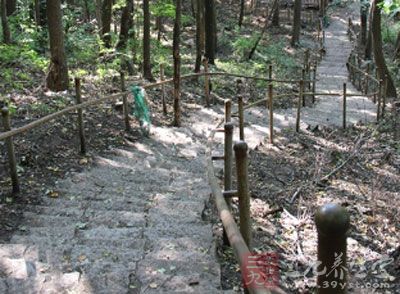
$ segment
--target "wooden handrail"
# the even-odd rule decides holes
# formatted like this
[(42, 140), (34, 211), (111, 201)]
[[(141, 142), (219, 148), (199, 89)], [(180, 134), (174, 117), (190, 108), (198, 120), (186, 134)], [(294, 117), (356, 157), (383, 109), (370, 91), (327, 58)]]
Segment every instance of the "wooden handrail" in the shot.
[(355, 65), (354, 65), (349, 62), (347, 62), (347, 65), (351, 67), (357, 71), (363, 74), (363, 75), (367, 77), (378, 84), (379, 84), (379, 82), (375, 77), (368, 73), (360, 69)]
[[(71, 106), (64, 109), (41, 118), (26, 125), (6, 132), (0, 133), (0, 141), (4, 140), (10, 137), (24, 133), (45, 123), (55, 119), (68, 113), (107, 101), (111, 101), (124, 96), (130, 92), (126, 91), (111, 95), (99, 98), (99, 99), (87, 101), (78, 105)], [(182, 80), (187, 79), (209, 75), (210, 76), (227, 76), (250, 79), (268, 81), (266, 82), (289, 83), (295, 83), (299, 81), (293, 80), (284, 80), (270, 79), (261, 77), (233, 74), (221, 72), (210, 72), (208, 73), (198, 73), (185, 75), (181, 77)], [(172, 78), (167, 80), (161, 81), (149, 84), (141, 85), (145, 89), (149, 89), (154, 88), (161, 85), (174, 82)], [(137, 80), (138, 84), (141, 83)]]
[[(242, 272), (244, 272), (246, 264), (245, 256), (249, 255), (250, 251), (243, 238), (233, 216), (232, 216), (217, 180), (212, 159), (212, 148), (216, 131), (217, 130), (212, 130), (208, 138), (206, 155), (207, 159), (207, 170), (208, 178), (212, 193), (214, 196), (219, 215), (228, 238), (234, 253), (237, 259)], [(269, 289), (251, 288), (248, 289), (249, 293), (254, 294), (286, 294), (283, 290), (277, 287)], [(221, 119), (215, 129), (220, 128), (225, 119)], [(245, 109), (249, 109), (248, 105)], [(262, 102), (258, 101), (256, 102), (260, 103)]]

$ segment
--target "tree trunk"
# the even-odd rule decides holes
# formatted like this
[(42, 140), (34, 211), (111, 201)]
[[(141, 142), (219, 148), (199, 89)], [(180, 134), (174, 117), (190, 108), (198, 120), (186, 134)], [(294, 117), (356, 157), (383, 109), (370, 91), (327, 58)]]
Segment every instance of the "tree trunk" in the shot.
[(394, 59), (396, 60), (400, 59), (400, 33), (399, 31), (397, 38), (394, 54)]
[(133, 23), (133, 0), (126, 0), (126, 4), (122, 11), (120, 28), (119, 39), (119, 40), (116, 47), (118, 50), (124, 50), (126, 47), (127, 41), (129, 37), (129, 30), (132, 29)]
[(144, 78), (149, 79), (147, 80), (153, 81), (154, 79), (152, 75), (151, 69), (150, 46), (150, 13), (149, 0), (143, 0), (143, 72)]
[(84, 0), (84, 8), (85, 18), (85, 22), (88, 23), (91, 21), (91, 17), (90, 12), (89, 4), (88, 0)]
[(362, 46), (364, 46), (366, 45), (367, 33), (367, 25), (368, 11), (364, 5), (361, 5), (360, 12), (361, 31), (360, 36), (360, 42)]
[(11, 42), (11, 36), (10, 29), (8, 24), (7, 11), (6, 4), (6, 0), (1, 0), (1, 18), (3, 37), (3, 42), (6, 44), (10, 44)]
[(293, 29), (292, 33), (291, 46), (296, 46), (299, 41), (300, 37), (301, 19), (301, 15), (302, 1), (300, 0), (295, 0), (294, 4), (293, 23)]
[(395, 87), (389, 71), (386, 64), (383, 51), (381, 29), (381, 12), (380, 3), (384, 0), (374, 0), (372, 8), (372, 35), (374, 56), (380, 79), (384, 79), (387, 75), (387, 84), (386, 95), (389, 97), (396, 97), (396, 89)]
[(196, 55), (195, 72), (200, 72), (201, 66), (202, 56), (204, 51), (205, 43), (205, 32), (204, 11), (204, 2), (201, 0), (196, 0)]
[(214, 0), (205, 0), (205, 56), (208, 58), (209, 64), (214, 64), (215, 55), (216, 49), (216, 28), (215, 26), (216, 22), (215, 18), (216, 18), (214, 6), (215, 6)]
[(61, 4), (60, 0), (47, 0), (47, 12), (48, 26), (50, 46), (51, 57), (48, 76), (46, 80), (48, 88), (53, 91), (60, 91), (67, 90), (69, 86), (68, 70), (64, 44), (64, 38), (62, 21), (62, 17)]
[(176, 11), (174, 28), (173, 37), (173, 48), (174, 70), (174, 120), (173, 125), (179, 127), (181, 124), (181, 119), (180, 98), (180, 68), (181, 64), (180, 51), (180, 43), (181, 9), (181, 4), (182, 6), (181, 0), (176, 0)]
[(98, 29), (100, 34), (101, 30), (102, 32), (102, 19), (101, 15), (102, 15), (101, 11), (102, 7), (102, 0), (96, 0), (95, 3), (95, 11), (97, 23)]
[(110, 48), (111, 46), (111, 37), (110, 33), (111, 29), (112, 9), (113, 1), (111, 0), (104, 0), (102, 4), (101, 19), (102, 24), (101, 35), (103, 41), (106, 48)]
[(366, 43), (365, 50), (365, 59), (370, 60), (372, 55), (372, 14), (372, 4), (369, 6), (371, 6), (368, 19), (368, 30)]
[(7, 16), (11, 16), (16, 11), (16, 7), (17, 1), (15, 0), (6, 0), (6, 6)]
[(280, 6), (278, 1), (278, 6), (277, 4), (274, 10), (273, 9), (272, 22), (272, 26), (275, 27), (279, 27), (280, 19)]
[(239, 21), (239, 27), (241, 27), (243, 23), (244, 14), (245, 10), (245, 0), (241, 0), (240, 8)]

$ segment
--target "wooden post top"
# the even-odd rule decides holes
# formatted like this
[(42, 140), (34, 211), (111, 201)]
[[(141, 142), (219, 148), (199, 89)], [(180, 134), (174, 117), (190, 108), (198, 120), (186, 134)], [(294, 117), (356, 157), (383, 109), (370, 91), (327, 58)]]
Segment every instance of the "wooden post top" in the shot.
[(234, 150), (237, 157), (243, 157), (247, 154), (248, 146), (246, 142), (244, 141), (238, 141), (234, 146)]
[(340, 205), (332, 203), (328, 203), (330, 204), (326, 204), (318, 209), (315, 215), (315, 222), (317, 227), (318, 233), (319, 233), (327, 237), (336, 237), (341, 236), (345, 234), (349, 228), (350, 224), (350, 218), (348, 213), (345, 208)]
[(224, 124), (224, 128), (226, 133), (232, 133), (234, 128), (234, 124), (232, 122), (228, 122)]

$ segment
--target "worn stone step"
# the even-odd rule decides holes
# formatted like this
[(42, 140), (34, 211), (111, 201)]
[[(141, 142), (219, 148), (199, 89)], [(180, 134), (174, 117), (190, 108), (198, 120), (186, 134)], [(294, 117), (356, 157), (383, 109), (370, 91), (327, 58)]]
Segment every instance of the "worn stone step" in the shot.
[[(220, 266), (216, 261), (206, 262), (193, 262), (189, 260), (173, 259), (146, 258), (138, 263), (137, 277), (141, 283), (141, 289), (146, 289), (145, 293), (152, 291), (148, 293), (219, 293), (218, 290), (220, 286)], [(156, 288), (150, 287), (150, 284), (159, 286)]]
[(12, 259), (7, 257), (3, 257), (2, 259), (1, 257), (0, 275), (1, 277), (5, 277), (9, 278), (22, 280), (32, 276), (36, 276), (36, 266), (34, 261), (29, 261), (23, 258), (16, 259)]
[(143, 213), (126, 212), (120, 212), (117, 214), (113, 211), (103, 211), (89, 212), (86, 211), (85, 215), (80, 218), (76, 218), (47, 215), (40, 215), (30, 212), (24, 212), (24, 220), (28, 223), (30, 227), (41, 227), (44, 229), (48, 227), (60, 227), (74, 225), (79, 229), (83, 229), (92, 228), (98, 226), (105, 226), (109, 228), (138, 227), (145, 227), (145, 218)]
[(88, 294), (93, 293), (91, 289), (90, 283), (84, 280), (79, 272), (73, 272), (69, 273), (62, 273), (42, 274), (24, 279), (4, 278), (0, 280), (0, 293), (36, 294), (41, 293), (52, 294), (56, 294), (63, 293), (61, 294), (73, 293)]
[(38, 248), (35, 246), (23, 244), (18, 244), (12, 243), (14, 244), (0, 244), (0, 259), (4, 258), (17, 259), (23, 259), (31, 261), (34, 261), (38, 259)]

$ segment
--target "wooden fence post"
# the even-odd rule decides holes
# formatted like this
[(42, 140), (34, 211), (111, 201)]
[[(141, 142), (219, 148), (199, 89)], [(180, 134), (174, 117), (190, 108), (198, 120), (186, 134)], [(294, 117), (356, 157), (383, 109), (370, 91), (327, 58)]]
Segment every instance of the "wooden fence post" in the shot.
[(296, 126), (296, 132), (299, 132), (300, 130), (300, 123), (301, 107), (303, 98), (303, 94), (304, 82), (302, 79), (300, 82), (299, 89), (298, 104), (297, 109)]
[(357, 56), (358, 66), (358, 71), (359, 69), (358, 76), (358, 90), (361, 91), (362, 91), (362, 79), (361, 64), (361, 57), (359, 56)]
[(302, 102), (302, 106), (305, 107), (306, 105), (306, 95), (304, 95), (304, 87), (305, 73), (305, 69), (303, 69), (302, 72), (302, 76), (301, 78), (303, 82), (303, 89)]
[[(5, 139), (7, 151), (9, 163), (10, 172), (12, 183), (12, 190), (13, 194), (15, 194), (19, 193), (20, 189), (17, 170), (17, 166), (14, 146), (12, 137)], [(4, 131), (6, 132), (11, 130), (11, 125), (9, 111), (7, 107), (3, 107), (1, 112), (2, 112)]]
[[(163, 83), (161, 86), (162, 96), (162, 100), (163, 114), (166, 115), (167, 115), (167, 108), (165, 98), (166, 95), (165, 90), (165, 86)], [(162, 64), (160, 64), (160, 80), (163, 81), (164, 81), (164, 65)]]
[(384, 118), (385, 114), (386, 107), (386, 103), (387, 93), (386, 95), (388, 84), (388, 77), (389, 76), (385, 75), (383, 91), (382, 96), (382, 106), (381, 117)]
[(315, 215), (315, 219), (318, 235), (318, 267), (317, 271), (319, 274), (317, 278), (317, 294), (347, 293), (346, 285), (347, 279), (347, 270), (346, 266), (347, 260), (347, 252), (346, 235), (350, 225), (350, 220), (349, 215), (345, 209), (339, 205), (335, 204), (326, 204), (318, 209)]
[(394, 124), (394, 140), (396, 141), (400, 141), (400, 101), (398, 101), (393, 103), (393, 111), (394, 115), (393, 116), (395, 121)]
[(240, 96), (238, 98), (238, 103), (239, 121), (239, 136), (241, 141), (244, 141), (244, 111), (243, 98), (244, 97)]
[[(234, 126), (232, 122), (227, 122), (224, 126), (225, 139), (224, 140), (224, 191), (232, 191), (232, 177), (233, 155), (233, 134)], [(229, 240), (224, 229), (223, 234), (223, 239), (224, 245), (229, 245)], [(226, 202), (230, 210), (231, 207), (231, 198), (225, 198)]]
[(346, 123), (347, 107), (347, 85), (345, 82), (343, 85), (343, 129), (346, 129)]
[(368, 62), (367, 67), (366, 75), (364, 85), (365, 95), (368, 95), (369, 90), (369, 86), (370, 76), (369, 78), (370, 70), (370, 65)]
[(206, 106), (209, 107), (210, 105), (210, 88), (209, 77), (207, 74), (209, 70), (208, 61), (207, 57), (206, 59), (205, 57), (203, 60), (204, 71), (206, 75), (204, 76), (205, 80), (205, 98)]
[(377, 107), (377, 121), (381, 120), (380, 119), (381, 113), (380, 114), (381, 108), (382, 95), (383, 87), (383, 80), (380, 80), (379, 83), (378, 95), (377, 100), (378, 100)]
[(251, 245), (252, 237), (251, 228), (250, 205), (250, 200), (248, 186), (248, 165), (247, 152), (248, 148), (247, 144), (243, 141), (238, 141), (234, 146), (235, 155), (236, 161), (237, 185), (238, 185), (239, 209), (240, 219), (240, 230), (242, 237), (251, 251)]
[[(83, 113), (83, 109), (79, 107), (78, 112), (78, 126), (80, 142), (80, 153), (83, 155), (87, 154), (86, 153), (86, 143), (84, 130)], [(81, 82), (79, 78), (75, 78), (76, 103), (78, 104), (82, 104), (81, 91)]]
[(316, 95), (315, 96), (316, 90), (316, 66), (314, 66), (313, 70), (313, 74), (312, 79), (313, 77), (312, 88), (313, 95), (312, 97), (312, 101), (313, 105), (315, 103)]
[(274, 132), (273, 134), (274, 128), (274, 115), (273, 110), (274, 112), (273, 105), (273, 86), (271, 82), (269, 85), (269, 97), (268, 101), (269, 107), (269, 130), (270, 134), (269, 139), (270, 144), (274, 144)]
[(224, 103), (225, 105), (225, 121), (226, 123), (231, 122), (231, 117), (232, 101), (230, 99), (226, 99)]
[[(125, 94), (122, 96), (123, 100), (123, 111), (125, 127), (125, 129), (128, 133), (131, 129), (130, 127), (129, 114), (129, 107), (127, 98), (128, 98), (127, 94)], [(120, 74), (121, 82), (121, 90), (122, 92), (126, 92), (125, 77), (124, 71), (123, 73), (122, 70)]]

